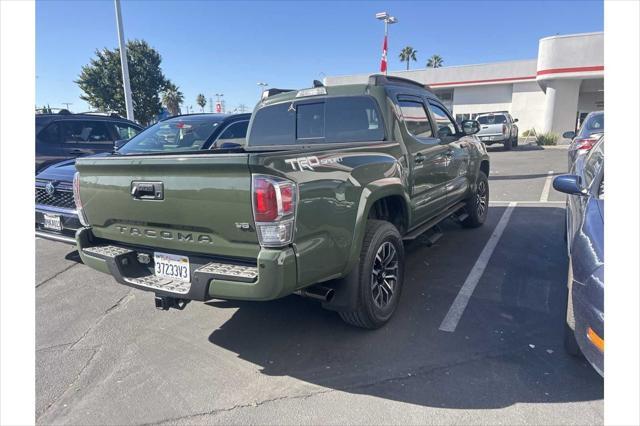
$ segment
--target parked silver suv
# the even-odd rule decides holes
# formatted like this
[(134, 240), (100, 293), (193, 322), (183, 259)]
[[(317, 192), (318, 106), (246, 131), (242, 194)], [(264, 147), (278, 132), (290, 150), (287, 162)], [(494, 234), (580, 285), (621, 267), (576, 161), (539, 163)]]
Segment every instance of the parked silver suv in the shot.
[(509, 150), (518, 145), (518, 128), (515, 124), (519, 120), (514, 118), (507, 112), (497, 112), (480, 114), (475, 118), (480, 124), (480, 131), (477, 135), (485, 145), (490, 145), (499, 143), (503, 145), (505, 150)]

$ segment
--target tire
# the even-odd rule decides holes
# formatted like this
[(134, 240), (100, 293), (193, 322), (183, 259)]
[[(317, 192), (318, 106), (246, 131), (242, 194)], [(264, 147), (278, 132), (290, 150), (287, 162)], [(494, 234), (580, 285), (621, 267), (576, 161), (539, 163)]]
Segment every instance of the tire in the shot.
[(472, 196), (467, 199), (465, 209), (468, 216), (462, 222), (463, 227), (474, 228), (481, 226), (485, 221), (487, 216), (489, 203), (489, 189), (488, 178), (483, 171), (479, 171), (475, 189)]
[(508, 151), (512, 149), (512, 142), (511, 137), (503, 142), (503, 147), (505, 151)]
[(577, 357), (581, 356), (581, 352), (575, 336), (575, 318), (573, 308), (571, 289), (573, 277), (571, 260), (569, 262), (567, 284), (567, 300), (565, 312), (565, 321), (563, 342), (566, 353), (572, 356)]
[[(360, 256), (357, 284), (358, 302), (355, 310), (338, 312), (346, 323), (360, 328), (373, 329), (379, 328), (389, 321), (398, 304), (402, 288), (404, 275), (404, 248), (401, 236), (397, 228), (389, 222), (378, 220), (368, 220)], [(381, 262), (380, 258), (386, 255), (389, 257), (386, 263)], [(388, 277), (395, 276), (395, 282)], [(381, 272), (376, 274), (377, 269)]]
[(514, 147), (518, 147), (519, 138), (519, 134), (517, 132), (514, 140), (514, 141), (512, 145)]

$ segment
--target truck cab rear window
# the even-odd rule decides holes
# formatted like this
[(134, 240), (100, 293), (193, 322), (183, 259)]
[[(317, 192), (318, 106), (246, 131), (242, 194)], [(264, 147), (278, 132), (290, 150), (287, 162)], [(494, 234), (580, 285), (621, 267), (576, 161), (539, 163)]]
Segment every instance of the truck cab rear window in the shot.
[(363, 96), (339, 97), (320, 99), (303, 99), (265, 107), (257, 111), (249, 134), (249, 146), (286, 145), (322, 143), (341, 143), (379, 141), (384, 140), (384, 131), (379, 113), (373, 99)]

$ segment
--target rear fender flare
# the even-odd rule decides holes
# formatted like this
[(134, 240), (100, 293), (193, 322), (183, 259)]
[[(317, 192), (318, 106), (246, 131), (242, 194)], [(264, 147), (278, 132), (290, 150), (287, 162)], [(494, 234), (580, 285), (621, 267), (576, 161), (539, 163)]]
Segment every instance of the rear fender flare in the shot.
[(372, 207), (376, 201), (389, 196), (399, 196), (403, 198), (405, 205), (405, 219), (407, 224), (411, 223), (411, 218), (410, 199), (404, 188), (402, 181), (399, 177), (391, 177), (377, 180), (371, 182), (364, 187), (361, 193), (355, 224), (352, 243), (348, 261), (342, 276), (345, 276), (358, 264), (366, 226), (367, 218)]

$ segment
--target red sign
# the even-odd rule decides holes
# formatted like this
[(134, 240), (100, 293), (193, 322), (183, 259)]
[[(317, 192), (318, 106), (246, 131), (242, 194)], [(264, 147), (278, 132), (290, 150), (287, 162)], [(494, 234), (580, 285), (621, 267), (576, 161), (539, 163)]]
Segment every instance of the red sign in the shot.
[(217, 102), (215, 107), (216, 113), (221, 113), (222, 109), (221, 103), (219, 102)]

